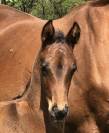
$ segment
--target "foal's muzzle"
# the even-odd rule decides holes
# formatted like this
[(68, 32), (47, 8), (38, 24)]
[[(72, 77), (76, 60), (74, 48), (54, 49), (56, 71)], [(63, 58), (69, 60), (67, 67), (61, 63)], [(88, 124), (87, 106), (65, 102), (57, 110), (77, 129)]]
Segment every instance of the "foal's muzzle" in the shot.
[(58, 121), (60, 121), (64, 120), (67, 115), (68, 111), (68, 106), (66, 106), (62, 109), (64, 110), (59, 110), (57, 106), (55, 106), (57, 105), (53, 106), (51, 112), (50, 113), (52, 118)]

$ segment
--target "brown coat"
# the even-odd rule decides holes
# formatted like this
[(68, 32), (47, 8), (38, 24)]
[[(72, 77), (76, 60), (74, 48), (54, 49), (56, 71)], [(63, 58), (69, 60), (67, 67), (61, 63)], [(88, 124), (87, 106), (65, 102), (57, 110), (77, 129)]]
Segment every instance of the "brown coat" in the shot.
[[(87, 133), (108, 133), (109, 131), (109, 127), (108, 123), (109, 119), (109, 68), (109, 34), (109, 1), (99, 1), (89, 2), (86, 4), (79, 7), (74, 8), (71, 12), (64, 17), (57, 21), (60, 21), (62, 25), (60, 28), (62, 28), (65, 33), (67, 33), (75, 21), (76, 22), (77, 22), (80, 27), (81, 32), (80, 39), (77, 45), (75, 46), (74, 51), (74, 55), (76, 59), (77, 67), (77, 71), (74, 76), (72, 82), (71, 88), (69, 94), (69, 100), (70, 112), (66, 124), (69, 129), (68, 133), (72, 132)], [(59, 24), (55, 20), (54, 24), (59, 28)], [(65, 29), (64, 27), (63, 25), (65, 25)]]
[[(108, 71), (109, 65), (108, 57), (109, 55), (108, 53), (109, 49), (108, 32), (109, 21), (108, 23), (109, 17), (108, 13), (109, 9), (109, 6), (107, 2), (93, 2), (73, 9), (69, 14), (58, 20), (54, 21), (54, 26), (62, 31), (66, 34), (72, 26), (75, 21), (78, 23), (81, 29), (81, 34), (80, 39), (74, 50), (74, 54), (76, 58), (77, 65), (78, 71), (76, 72), (72, 81), (72, 85), (70, 90), (69, 97), (70, 112), (68, 118), (66, 122), (66, 133), (78, 132), (81, 133), (101, 133), (101, 132), (105, 133), (109, 132), (108, 122), (109, 118), (108, 119), (109, 108), (108, 103), (109, 89), (109, 80), (108, 76), (109, 70)], [(13, 54), (14, 50), (10, 48), (9, 56), (6, 51), (7, 57), (3, 58), (1, 62), (8, 58), (6, 65), (1, 66), (0, 70), (1, 75), (8, 75), (4, 73), (12, 72), (12, 75), (8, 74), (10, 82), (6, 84), (12, 83), (17, 81), (16, 76), (14, 78), (10, 78), (10, 76), (14, 76), (13, 72), (14, 73), (18, 72), (18, 80), (21, 80), (20, 85), (26, 85), (27, 82), (24, 83), (21, 77), (27, 77), (23, 75), (28, 74), (28, 70), (25, 74), (26, 66), (29, 66), (30, 73), (32, 69), (33, 59), (29, 64), (31, 65), (23, 65), (28, 63), (30, 55), (26, 58), (21, 60), (23, 67), (16, 67), (19, 63), (16, 66), (13, 61), (12, 62), (14, 65), (13, 69), (11, 69), (13, 65), (9, 65), (10, 55)], [(23, 91), (25, 87), (20, 87), (23, 88), (20, 92), (18, 87), (13, 87), (17, 91), (13, 91), (12, 92), (12, 86), (8, 89), (10, 93), (2, 90), (1, 96), (1, 100), (8, 100), (19, 95), (19, 91), (20, 93), (21, 95)], [(4, 82), (9, 82), (4, 77), (0, 82), (4, 86), (5, 86)], [(21, 59), (20, 54), (22, 57), (26, 57), (18, 52), (18, 55), (12, 57), (20, 57), (17, 59)], [(1, 114), (10, 108), (10, 104), (8, 108), (2, 108), (5, 110)], [(5, 121), (6, 118), (9, 117), (9, 113), (8, 116), (4, 118), (0, 118)], [(26, 103), (26, 108), (27, 106), (26, 113), (28, 109), (28, 103)], [(24, 24), (21, 29), (19, 27), (18, 30), (23, 30)], [(29, 114), (26, 118), (30, 119)], [(7, 43), (6, 47), (9, 45), (8, 40)], [(5, 126), (1, 129), (5, 130)], [(28, 53), (31, 52), (29, 48)], [(34, 51), (34, 58), (36, 53)], [(18, 42), (14, 41), (14, 44)], [(9, 70), (8, 66), (11, 66)], [(7, 90), (6, 86), (4, 90)], [(25, 106), (25, 101), (24, 104), (23, 109)], [(27, 25), (27, 30), (29, 27)], [(10, 36), (12, 34), (7, 34)], [(10, 58), (13, 60), (15, 58)], [(4, 41), (3, 37), (1, 38)], [(0, 15), (3, 17), (4, 15)], [(23, 62), (28, 61), (25, 63)], [(4, 69), (2, 68), (7, 67)], [(24, 68), (21, 70), (19, 69)], [(7, 37), (9, 36), (4, 36)], [(39, 44), (38, 47), (39, 49)], [(20, 51), (21, 53), (21, 48)], [(13, 84), (16, 85), (18, 84)]]
[(41, 30), (45, 22), (45, 21), (27, 14), (21, 12), (7, 6), (0, 5), (0, 101), (9, 100), (10, 100), (18, 96), (22, 95), (25, 89), (31, 74), (32, 68), (33, 63), (38, 51), (40, 47), (40, 36)]
[[(30, 81), (32, 70), (33, 64), (41, 45), (40, 36), (42, 29), (42, 28), (46, 21), (32, 16), (19, 11), (9, 7), (8, 6), (0, 5), (0, 22), (1, 20), (0, 29), (0, 63), (0, 117), (0, 133), (8, 133), (6, 132), (13, 133), (46, 133), (50, 132), (55, 133), (58, 131), (60, 132), (56, 126), (56, 128), (52, 128), (52, 126), (47, 123), (45, 123), (44, 125), (44, 120), (43, 113), (40, 108), (40, 97), (41, 91), (37, 91), (41, 88), (35, 84), (36, 90), (35, 88), (35, 93), (31, 88), (31, 86), (28, 86)], [(46, 124), (47, 128), (45, 128), (45, 124)]]
[[(33, 64), (38, 52), (40, 48), (40, 36), (42, 28), (45, 23), (45, 21), (27, 14), (21, 12), (7, 6), (1, 5), (0, 6), (0, 133), (8, 133), (6, 132), (13, 133), (43, 133), (45, 132), (43, 116), (39, 106), (37, 106), (37, 112), (34, 111), (29, 103), (29, 99), (25, 98), (22, 97), (25, 91), (28, 86), (27, 85), (30, 79)], [(21, 97), (20, 101), (16, 98)], [(15, 99), (17, 100), (12, 100)]]

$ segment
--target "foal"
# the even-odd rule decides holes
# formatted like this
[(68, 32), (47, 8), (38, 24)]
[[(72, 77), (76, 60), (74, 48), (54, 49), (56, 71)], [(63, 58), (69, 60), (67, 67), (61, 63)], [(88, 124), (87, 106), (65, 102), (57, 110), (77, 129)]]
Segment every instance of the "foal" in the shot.
[[(31, 82), (31, 87), (36, 90), (37, 83), (41, 82), (40, 83), (41, 86), (37, 88), (41, 88), (41, 109), (43, 110), (46, 128), (46, 132), (48, 133), (58, 132), (53, 130), (51, 122), (63, 122), (68, 113), (68, 108), (69, 110), (68, 103), (68, 93), (72, 77), (77, 68), (76, 67), (76, 63), (74, 59), (73, 52), (74, 45), (76, 44), (79, 38), (80, 34), (80, 30), (77, 24), (75, 23), (74, 25), (66, 36), (61, 32), (59, 31), (55, 31), (54, 27), (53, 26), (52, 21), (48, 21), (43, 28), (41, 36), (42, 46), (37, 59), (34, 65), (33, 72), (33, 76)], [(35, 101), (33, 102), (37, 102), (37, 97)]]

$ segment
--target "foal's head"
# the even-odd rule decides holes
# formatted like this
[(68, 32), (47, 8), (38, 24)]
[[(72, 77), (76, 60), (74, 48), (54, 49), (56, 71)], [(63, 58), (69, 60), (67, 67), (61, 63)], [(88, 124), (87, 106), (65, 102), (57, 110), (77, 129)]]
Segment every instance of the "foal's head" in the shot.
[(55, 32), (55, 30), (53, 26), (52, 21), (48, 21), (50, 22), (47, 22), (42, 31), (42, 47), (39, 56), (40, 71), (41, 79), (41, 86), (45, 93), (44, 93), (46, 97), (48, 105), (48, 110), (51, 116), (56, 120), (63, 120), (67, 114), (68, 110), (68, 100), (67, 102), (69, 88), (71, 81), (73, 75), (77, 68), (76, 69), (76, 64), (73, 55), (73, 50), (74, 46), (77, 42), (79, 38), (80, 32), (80, 30), (76, 22), (66, 37), (64, 35), (62, 32)]

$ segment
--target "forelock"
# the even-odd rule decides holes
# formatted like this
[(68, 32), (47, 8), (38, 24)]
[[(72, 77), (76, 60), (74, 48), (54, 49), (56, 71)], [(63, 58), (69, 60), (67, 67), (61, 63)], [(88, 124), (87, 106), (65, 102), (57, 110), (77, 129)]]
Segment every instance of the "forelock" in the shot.
[(65, 37), (63, 33), (64, 32), (58, 31), (56, 31), (54, 39), (54, 42), (59, 43), (59, 42), (64, 43), (65, 41)]

